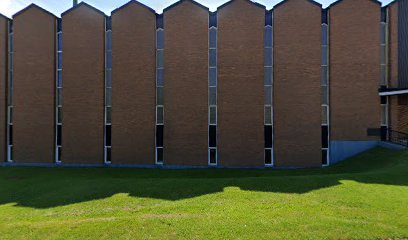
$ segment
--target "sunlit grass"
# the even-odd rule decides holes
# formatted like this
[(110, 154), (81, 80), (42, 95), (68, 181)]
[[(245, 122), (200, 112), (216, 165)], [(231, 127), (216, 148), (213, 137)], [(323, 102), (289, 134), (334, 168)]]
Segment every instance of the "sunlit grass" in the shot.
[(398, 152), (382, 149), (376, 149), (333, 167), (322, 169), (292, 170), (207, 169), (185, 170), (77, 168), (0, 168), (0, 239), (389, 239), (403, 239), (408, 237), (408, 152)]

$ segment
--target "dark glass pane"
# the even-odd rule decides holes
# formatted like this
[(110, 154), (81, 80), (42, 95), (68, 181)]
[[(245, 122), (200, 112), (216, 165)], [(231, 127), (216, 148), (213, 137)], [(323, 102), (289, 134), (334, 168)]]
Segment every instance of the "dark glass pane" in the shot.
[(271, 86), (272, 84), (272, 67), (265, 67), (264, 70), (264, 85), (268, 85)]
[(57, 45), (58, 43), (57, 49), (58, 51), (62, 51), (62, 46), (63, 48), (62, 41), (62, 34), (61, 32), (57, 34)]
[(210, 12), (209, 17), (209, 27), (217, 27), (217, 12)]
[(62, 105), (62, 98), (63, 100), (62, 96), (63, 98), (62, 93), (62, 88), (58, 88), (57, 91), (57, 105), (60, 106)]
[(57, 72), (57, 87), (62, 87), (62, 72), (63, 71), (59, 70)]
[(385, 96), (381, 96), (381, 104), (387, 104), (387, 97)]
[(216, 147), (217, 145), (217, 126), (211, 125), (209, 127), (209, 147)]
[(9, 107), (9, 123), (12, 123), (13, 121), (13, 107)]
[(272, 103), (272, 87), (270, 86), (266, 86), (265, 89), (265, 105), (271, 105)]
[(157, 69), (157, 87), (165, 86), (164, 85), (164, 69)]
[(321, 69), (321, 85), (323, 86), (327, 86), (328, 82), (328, 67), (326, 66), (322, 66)]
[(160, 68), (164, 68), (164, 51), (162, 50), (158, 50), (157, 53), (157, 67)]
[(9, 125), (9, 145), (13, 145), (13, 125)]
[(62, 122), (62, 108), (60, 107), (57, 108), (58, 111), (57, 116), (58, 114), (57, 123), (61, 124)]
[(163, 147), (163, 142), (164, 126), (162, 125), (157, 125), (156, 128), (156, 147)]
[(111, 132), (112, 128), (111, 125), (106, 125), (105, 138), (106, 136), (106, 146), (111, 146)]
[(320, 44), (324, 45), (328, 45), (328, 26), (324, 24), (322, 26), (322, 43)]
[(157, 154), (156, 159), (157, 163), (163, 163), (163, 148), (157, 148), (156, 150)]
[(157, 30), (157, 49), (164, 49), (164, 32), (163, 30), (159, 30), (158, 32)]
[(217, 150), (215, 149), (210, 149), (210, 164), (216, 164), (217, 162)]
[(163, 29), (164, 27), (164, 23), (163, 14), (157, 14), (156, 17), (156, 28), (160, 28)]
[(272, 140), (273, 142), (272, 137), (272, 126), (266, 125), (264, 127), (264, 134), (265, 144), (265, 148), (272, 148), (272, 143), (273, 145)]
[(322, 114), (321, 118), (322, 120), (322, 124), (328, 124), (328, 107), (326, 106), (322, 106), (322, 111), (321, 115)]
[(112, 122), (112, 109), (111, 107), (107, 107), (106, 110), (106, 124), (111, 124)]
[(112, 18), (109, 16), (108, 15), (105, 19), (106, 22), (104, 23), (106, 23), (105, 30), (112, 30)]
[(269, 165), (272, 164), (272, 150), (270, 149), (265, 149), (265, 156), (264, 154), (265, 160), (265, 164)]
[(209, 90), (209, 105), (216, 105), (217, 103), (217, 88), (215, 87), (210, 87)]
[(322, 128), (322, 148), (328, 148), (328, 134), (329, 134), (328, 130), (328, 126), (324, 126), (320, 127)]
[(112, 31), (107, 31), (106, 34), (106, 44), (107, 50), (112, 50)]
[(271, 26), (267, 26), (266, 28), (265, 26), (265, 34), (264, 39), (265, 43), (265, 47), (272, 47), (272, 28)]
[(216, 124), (217, 122), (216, 118), (217, 114), (216, 116), (217, 112), (217, 108), (215, 107), (210, 107), (210, 124)]
[(326, 86), (322, 86), (321, 89), (321, 100), (322, 104), (328, 104), (328, 87)]
[(61, 159), (62, 153), (62, 147), (58, 147), (58, 156), (57, 157), (58, 161), (61, 161), (62, 157)]
[(112, 67), (112, 51), (107, 51), (106, 56), (106, 67), (107, 69), (111, 69)]
[(57, 136), (57, 144), (59, 147), (62, 143), (61, 144), (62, 140), (61, 142), (62, 138), (62, 127), (61, 125), (57, 125), (57, 134), (56, 132)]
[(209, 52), (209, 66), (212, 67), (216, 67), (217, 65), (217, 60), (216, 49), (210, 49)]
[(381, 23), (381, 34), (380, 32), (381, 36), (381, 42), (379, 43), (383, 44), (386, 44), (386, 25), (385, 23)]
[(321, 50), (322, 57), (321, 61), (322, 65), (328, 65), (328, 50), (327, 46), (322, 46), (322, 50), (321, 48), (322, 52)]
[(157, 87), (157, 105), (164, 105), (164, 91), (163, 89), (165, 88), (161, 87)]
[(14, 48), (13, 35), (10, 35), (9, 38), (9, 51), (12, 52), (13, 52)]
[(381, 64), (386, 64), (386, 48), (385, 46), (381, 46), (380, 48), (381, 56), (380, 55)]
[(163, 124), (164, 122), (164, 108), (162, 107), (157, 107), (157, 124)]
[(328, 163), (327, 159), (328, 160), (327, 154), (328, 156), (327, 151), (328, 150), (322, 150), (322, 165), (327, 165)]
[(106, 162), (111, 162), (111, 148), (106, 148)]
[(215, 28), (211, 28), (209, 32), (210, 37), (209, 38), (209, 43), (210, 41), (209, 46), (211, 48), (216, 48), (217, 46), (217, 30)]
[(106, 88), (106, 106), (111, 106), (112, 104), (112, 88)]
[(112, 70), (110, 69), (106, 71), (106, 87), (112, 87)]
[(58, 54), (58, 69), (62, 69), (62, 52), (58, 52), (57, 56)]
[(266, 106), (265, 109), (265, 124), (267, 125), (271, 125), (272, 123), (272, 107), (268, 106)]
[(272, 66), (272, 60), (273, 56), (272, 53), (273, 55), (272, 50), (273, 52), (272, 48), (265, 48), (265, 61), (264, 59), (265, 63), (264, 61), (265, 66)]
[(216, 86), (217, 84), (217, 69), (215, 68), (209, 68), (209, 86)]

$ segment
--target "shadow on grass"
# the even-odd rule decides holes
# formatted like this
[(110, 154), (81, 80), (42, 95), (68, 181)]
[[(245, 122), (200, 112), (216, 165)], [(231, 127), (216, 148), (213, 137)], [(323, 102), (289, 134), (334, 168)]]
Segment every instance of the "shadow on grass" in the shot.
[(287, 170), (223, 169), (166, 170), (154, 169), (115, 169), (93, 168), (22, 168), (17, 167), (0, 168), (0, 204), (14, 203), (18, 206), (37, 208), (47, 208), (106, 198), (119, 193), (126, 193), (130, 196), (169, 200), (175, 201), (223, 191), (227, 187), (236, 187), (248, 191), (291, 193), (301, 194), (320, 189), (339, 185), (341, 180), (352, 180), (363, 183), (408, 186), (408, 152), (394, 151), (378, 148), (355, 157), (333, 167), (322, 169)]

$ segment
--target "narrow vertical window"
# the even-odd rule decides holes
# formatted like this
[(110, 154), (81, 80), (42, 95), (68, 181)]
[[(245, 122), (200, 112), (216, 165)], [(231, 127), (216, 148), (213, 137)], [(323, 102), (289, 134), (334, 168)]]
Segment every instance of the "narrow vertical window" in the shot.
[(272, 11), (266, 11), (265, 17), (264, 38), (264, 137), (265, 141), (264, 146), (264, 162), (265, 166), (271, 167), (274, 165), (273, 156), (273, 15)]
[(7, 96), (8, 94), (7, 103), (7, 161), (9, 162), (13, 162), (13, 55), (14, 51), (13, 42), (14, 38), (13, 31), (13, 21), (9, 19), (8, 26), (8, 85), (8, 91)]
[(329, 101), (330, 103), (329, 96), (329, 28), (327, 14), (327, 9), (322, 10), (321, 40), (321, 94), (321, 123), (322, 153), (322, 166), (329, 166), (329, 144), (330, 140), (329, 131), (329, 125), (330, 121), (329, 116)]
[(111, 117), (112, 107), (112, 30), (111, 17), (106, 17), (105, 22), (105, 82), (105, 100), (104, 123), (105, 127), (104, 136), (104, 160), (105, 164), (111, 164), (111, 150), (112, 146), (111, 141), (112, 121)]
[(155, 164), (164, 164), (164, 102), (164, 42), (164, 28), (163, 15), (158, 15), (156, 21), (156, 75), (156, 127), (155, 148), (156, 152), (155, 157)]
[(217, 141), (217, 12), (212, 13), (212, 11), (209, 15), (209, 50), (208, 54), (209, 58), (208, 69), (209, 67), (208, 74), (208, 126), (209, 124), (208, 133), (208, 164), (211, 166), (215, 166), (218, 164)]
[(61, 143), (62, 121), (62, 71), (63, 65), (62, 61), (63, 53), (62, 25), (61, 19), (57, 19), (56, 30), (56, 90), (55, 94), (56, 104), (56, 109), (55, 114), (56, 114), (55, 145), (55, 162), (59, 165), (61, 162), (61, 149), (62, 151)]
[(388, 61), (388, 29), (387, 12), (387, 8), (382, 8), (381, 14), (380, 33), (380, 69), (381, 73), (380, 77), (380, 86), (387, 86), (388, 84), (388, 79), (387, 81), (388, 75), (388, 71), (387, 67)]
[[(381, 14), (380, 33), (381, 34), (380, 39), (380, 77), (380, 87), (388, 87), (388, 33), (388, 19), (387, 8), (382, 8)], [(389, 125), (388, 122), (389, 107), (388, 102), (388, 96), (381, 96), (381, 129), (387, 129)], [(382, 130), (382, 140), (386, 140), (386, 131)]]

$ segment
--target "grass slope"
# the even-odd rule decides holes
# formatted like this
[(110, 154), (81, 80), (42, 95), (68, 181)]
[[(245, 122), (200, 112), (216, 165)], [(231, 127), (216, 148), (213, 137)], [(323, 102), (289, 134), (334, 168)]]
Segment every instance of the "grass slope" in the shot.
[(182, 170), (81, 168), (0, 168), (0, 239), (169, 239), (389, 239), (401, 239), (408, 237), (408, 151), (394, 151), (378, 148), (330, 168), (297, 170), (267, 170), (209, 169)]

